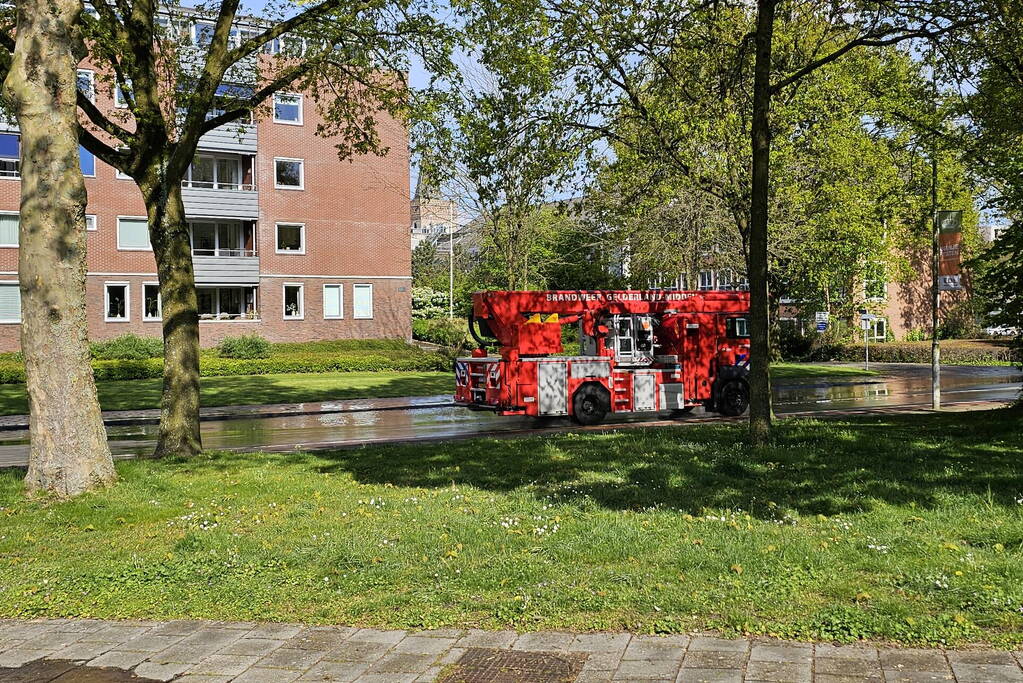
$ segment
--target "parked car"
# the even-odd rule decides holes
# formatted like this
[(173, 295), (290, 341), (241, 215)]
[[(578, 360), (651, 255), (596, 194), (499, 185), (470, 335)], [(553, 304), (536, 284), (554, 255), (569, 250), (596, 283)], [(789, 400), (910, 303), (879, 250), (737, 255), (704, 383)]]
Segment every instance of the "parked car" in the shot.
[(1012, 337), (1020, 335), (1020, 329), (1016, 327), (1012, 327), (1005, 325), (986, 327), (984, 331), (987, 336), (1002, 337)]

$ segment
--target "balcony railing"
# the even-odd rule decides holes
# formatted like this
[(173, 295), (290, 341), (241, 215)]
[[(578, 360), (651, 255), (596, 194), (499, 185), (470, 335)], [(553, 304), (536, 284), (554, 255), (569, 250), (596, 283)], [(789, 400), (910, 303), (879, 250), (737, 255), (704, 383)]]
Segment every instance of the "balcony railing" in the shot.
[(201, 249), (192, 248), (192, 256), (230, 257), (234, 258), (255, 257), (257, 254), (255, 249), (229, 249), (225, 248)]
[(211, 189), (231, 191), (238, 191), (251, 192), (256, 190), (255, 184), (227, 183), (223, 182), (203, 181), (190, 181), (186, 180), (182, 182), (182, 188)]

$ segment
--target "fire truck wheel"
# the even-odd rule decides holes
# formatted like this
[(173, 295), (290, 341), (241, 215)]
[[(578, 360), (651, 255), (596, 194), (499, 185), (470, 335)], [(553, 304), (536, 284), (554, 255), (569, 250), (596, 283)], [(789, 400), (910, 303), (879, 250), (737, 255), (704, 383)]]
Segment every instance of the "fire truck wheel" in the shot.
[(722, 415), (729, 416), (738, 416), (743, 414), (748, 409), (749, 403), (749, 389), (747, 384), (740, 380), (731, 380), (722, 386), (716, 403), (718, 412)]
[(573, 418), (578, 424), (586, 426), (599, 424), (605, 417), (609, 409), (609, 398), (606, 390), (601, 387), (590, 384), (580, 387), (575, 393), (573, 399)]

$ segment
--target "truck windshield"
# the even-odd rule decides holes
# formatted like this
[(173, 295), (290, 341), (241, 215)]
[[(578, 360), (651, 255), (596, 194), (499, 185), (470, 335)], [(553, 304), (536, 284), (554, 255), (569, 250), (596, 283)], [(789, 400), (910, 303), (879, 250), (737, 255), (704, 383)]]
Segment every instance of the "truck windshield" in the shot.
[(726, 336), (733, 339), (740, 338), (749, 338), (747, 323), (747, 319), (744, 317), (738, 317), (734, 318), (728, 318), (726, 322)]

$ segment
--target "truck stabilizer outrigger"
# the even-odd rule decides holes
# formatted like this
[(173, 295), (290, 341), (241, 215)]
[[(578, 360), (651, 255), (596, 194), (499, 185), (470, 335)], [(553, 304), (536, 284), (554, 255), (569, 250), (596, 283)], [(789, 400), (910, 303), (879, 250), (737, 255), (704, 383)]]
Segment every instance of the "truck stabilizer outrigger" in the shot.
[[(456, 402), (471, 409), (495, 411), (502, 415), (569, 416), (584, 426), (600, 423), (608, 413), (688, 412), (697, 406), (728, 416), (740, 415), (748, 408), (749, 339), (747, 329), (749, 294), (737, 291), (595, 290), (587, 291), (494, 291), (474, 293), (468, 329), (479, 346), (470, 357), (455, 360)], [(562, 330), (565, 325), (578, 326), (580, 355), (563, 355)]]

